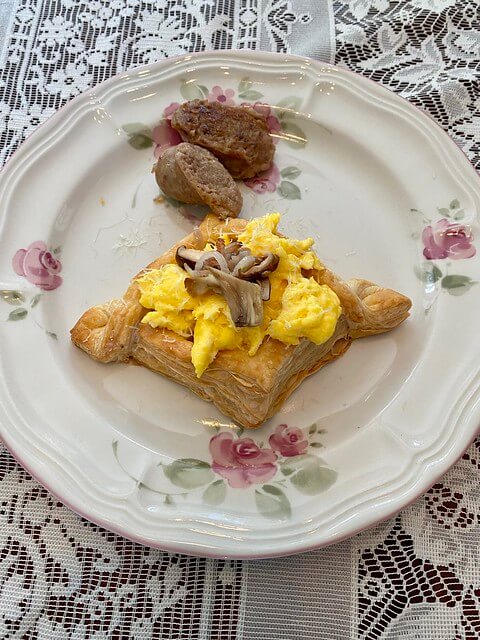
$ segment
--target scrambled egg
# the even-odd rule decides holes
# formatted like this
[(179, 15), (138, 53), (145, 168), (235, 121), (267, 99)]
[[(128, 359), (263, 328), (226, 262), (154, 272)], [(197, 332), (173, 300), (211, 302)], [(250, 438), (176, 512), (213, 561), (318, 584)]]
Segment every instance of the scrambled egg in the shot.
[[(157, 270), (152, 270), (137, 280), (141, 293), (140, 303), (150, 310), (141, 321), (155, 327), (167, 328), (184, 337), (193, 339), (191, 359), (199, 378), (221, 350), (245, 349), (251, 357), (255, 354), (267, 335), (284, 343), (296, 345), (301, 338), (306, 338), (317, 344), (322, 344), (332, 336), (342, 310), (338, 297), (327, 285), (320, 285), (311, 277), (304, 277), (301, 270), (322, 269), (322, 265), (311, 248), (314, 239), (296, 240), (275, 235), (281, 214), (273, 213), (248, 223), (238, 238), (255, 256), (271, 252), (279, 257), (278, 268), (269, 276), (271, 287), (270, 300), (264, 303), (264, 320), (262, 326), (237, 328), (233, 324), (227, 303), (223, 297), (213, 292), (194, 297), (187, 292), (184, 282), (188, 274), (176, 264), (168, 264)], [(233, 238), (225, 237), (227, 243)]]

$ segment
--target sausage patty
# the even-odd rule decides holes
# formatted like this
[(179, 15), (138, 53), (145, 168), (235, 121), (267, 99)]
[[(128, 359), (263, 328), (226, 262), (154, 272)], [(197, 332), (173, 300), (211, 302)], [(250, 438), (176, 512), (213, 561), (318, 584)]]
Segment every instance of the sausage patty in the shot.
[(241, 179), (250, 178), (271, 167), (275, 148), (269, 133), (265, 117), (249, 107), (237, 107), (227, 106), (221, 103), (198, 100), (193, 100), (180, 105), (174, 113), (171, 120), (172, 125), (180, 134), (185, 141), (204, 147), (213, 153), (223, 164), (234, 178)]

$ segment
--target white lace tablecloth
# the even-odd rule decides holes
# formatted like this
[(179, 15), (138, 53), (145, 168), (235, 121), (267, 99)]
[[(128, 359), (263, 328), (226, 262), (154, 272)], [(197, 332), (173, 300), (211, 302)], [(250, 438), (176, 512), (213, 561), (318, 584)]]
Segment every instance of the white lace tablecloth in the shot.
[[(306, 555), (263, 562), (216, 561), (172, 555), (140, 546), (80, 519), (39, 486), (0, 445), (0, 638), (31, 640), (89, 639), (274, 640), (401, 640), (455, 640), (480, 638), (480, 446), (477, 441), (447, 475), (425, 495), (393, 519), (344, 543)], [(0, 163), (4, 163), (28, 133), (71, 97), (122, 70), (167, 56), (216, 48), (252, 48), (305, 54), (345, 66), (392, 88), (432, 115), (462, 147), (471, 160), (480, 168), (480, 12), (478, 0), (159, 0), (0, 0)]]

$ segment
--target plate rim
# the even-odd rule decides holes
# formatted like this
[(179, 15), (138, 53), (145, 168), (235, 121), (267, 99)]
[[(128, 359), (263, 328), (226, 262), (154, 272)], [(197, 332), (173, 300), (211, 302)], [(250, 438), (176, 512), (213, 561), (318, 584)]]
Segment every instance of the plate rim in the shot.
[[(85, 519), (138, 543), (175, 553), (184, 553), (203, 557), (249, 559), (285, 556), (312, 550), (335, 543), (350, 537), (387, 519), (413, 502), (426, 491), (462, 456), (476, 436), (477, 428), (465, 435), (460, 446), (447, 439), (446, 445), (451, 444), (450, 449), (440, 461), (428, 463), (428, 450), (421, 464), (421, 483), (415, 482), (402, 486), (401, 494), (392, 499), (393, 505), (390, 509), (378, 507), (379, 515), (360, 518), (359, 526), (342, 534), (336, 534), (330, 539), (313, 542), (309, 544), (299, 544), (286, 540), (279, 542), (285, 548), (267, 552), (263, 551), (246, 553), (233, 551), (227, 554), (219, 552), (222, 548), (209, 539), (209, 550), (198, 551), (197, 545), (186, 542), (166, 543), (151, 540), (136, 534), (121, 524), (87, 513), (68, 497), (68, 490), (64, 492), (52, 489), (44, 474), (36, 470), (32, 471), (30, 462), (26, 461), (14, 442), (15, 438), (4, 432), (2, 419), (0, 426), (3, 433), (3, 442), (14, 458), (43, 486), (62, 503)], [(144, 71), (156, 71), (161, 70), (176, 61), (188, 62), (197, 59), (222, 58), (227, 62), (232, 60), (257, 61), (262, 59), (277, 63), (282, 61), (308, 65), (318, 70), (332, 68), (340, 73), (349, 74), (357, 79), (370, 81), (376, 89), (407, 104), (410, 111), (415, 112), (432, 126), (446, 146), (452, 144), (461, 151), (478, 179), (478, 174), (475, 168), (461, 148), (431, 116), (398, 94), (366, 77), (344, 68), (303, 56), (246, 50), (244, 51), (213, 51), (176, 56), (124, 71), (80, 94), (68, 102), (31, 133), (12, 155), (0, 172), (0, 182), (4, 178), (18, 153), (28, 149), (28, 141), (37, 136), (44, 125), (69, 116), (83, 100), (96, 97), (96, 92), (108, 90), (129, 75)], [(433, 476), (428, 474), (428, 469), (433, 465), (437, 470)], [(477, 406), (480, 399), (478, 388), (474, 392)], [(256, 541), (252, 540), (248, 544), (254, 546)], [(476, 406), (478, 415), (480, 408)], [(473, 416), (469, 421), (473, 422)], [(32, 456), (32, 452), (26, 454)]]

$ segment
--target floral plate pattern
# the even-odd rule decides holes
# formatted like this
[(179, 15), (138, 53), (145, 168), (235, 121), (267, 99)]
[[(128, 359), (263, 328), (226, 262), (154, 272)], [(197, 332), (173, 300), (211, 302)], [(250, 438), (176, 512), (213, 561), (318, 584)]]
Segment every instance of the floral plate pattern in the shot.
[[(183, 81), (180, 86), (181, 97), (185, 100), (201, 99), (224, 104), (230, 106), (246, 105), (252, 107), (266, 118), (268, 129), (276, 143), (281, 140), (297, 149), (302, 148), (307, 144), (307, 138), (301, 127), (296, 121), (296, 113), (302, 101), (296, 96), (283, 97), (274, 107), (261, 101), (264, 97), (260, 91), (251, 89), (253, 83), (249, 77), (244, 77), (239, 82), (237, 92), (232, 88), (224, 89), (217, 85), (213, 86), (210, 90), (205, 86)], [(171, 117), (181, 102), (173, 102), (164, 108), (162, 120), (152, 129), (140, 123), (129, 123), (122, 126), (128, 137), (129, 144), (135, 149), (153, 148), (155, 160), (161, 156), (165, 150), (180, 143), (181, 139), (179, 134), (171, 125)], [(244, 181), (245, 185), (257, 194), (278, 192), (281, 197), (287, 199), (301, 199), (301, 191), (294, 181), (302, 172), (297, 166), (287, 166), (280, 170), (274, 161), (271, 168), (250, 179)], [(236, 94), (241, 101), (235, 100)]]
[[(462, 223), (465, 213), (457, 199), (453, 199), (447, 207), (438, 207), (438, 214), (444, 216), (433, 222), (417, 209), (412, 209), (411, 211), (422, 215), (423, 221), (429, 223), (424, 228), (421, 235), (423, 246), (423, 256), (426, 261), (419, 267), (415, 267), (415, 273), (420, 280), (428, 285), (439, 286), (451, 295), (456, 296), (462, 295), (470, 290), (473, 285), (478, 283), (469, 276), (457, 273), (444, 273), (438, 261), (451, 260), (462, 260), (473, 258), (476, 254), (473, 232), (470, 225)], [(448, 268), (451, 263), (446, 263)]]
[[(223, 557), (261, 557), (290, 554), (334, 542), (391, 515), (432, 484), (466, 448), (480, 421), (480, 382), (477, 314), (480, 261), (478, 249), (480, 197), (479, 178), (455, 145), (426, 116), (385, 89), (341, 69), (299, 58), (258, 53), (212, 53), (155, 64), (123, 74), (76, 98), (33, 134), (12, 158), (0, 177), (0, 350), (0, 429), (4, 442), (27, 469), (65, 503), (89, 519), (143, 543), (178, 552)], [(193, 229), (202, 214), (160, 197), (150, 170), (155, 157), (178, 140), (168, 121), (176, 104), (195, 97), (231, 104), (247, 103), (265, 114), (277, 142), (274, 168), (242, 186), (245, 218), (276, 210), (282, 212), (281, 231), (295, 237), (313, 236), (320, 259), (343, 277), (361, 277), (401, 291), (413, 299), (412, 317), (390, 334), (355, 341), (345, 356), (306, 379), (262, 428), (246, 432), (185, 388), (140, 367), (96, 363), (70, 344), (69, 330), (85, 309), (122, 294), (132, 275)]]
[[(269, 439), (267, 446), (264, 442), (256, 443), (251, 437), (238, 437), (230, 431), (222, 431), (211, 437), (209, 444), (210, 462), (192, 458), (175, 460), (169, 464), (157, 463), (165, 476), (175, 488), (175, 492), (151, 487), (137, 478), (130, 476), (137, 484), (138, 490), (150, 491), (164, 496), (165, 505), (174, 505), (176, 497), (185, 497), (192, 492), (201, 491), (201, 499), (204, 504), (218, 507), (225, 501), (228, 489), (249, 489), (255, 485), (253, 496), (259, 514), (270, 519), (288, 519), (291, 515), (291, 507), (288, 492), (292, 487), (303, 494), (311, 496), (325, 491), (335, 482), (337, 474), (319, 457), (308, 453), (309, 448), (322, 448), (321, 442), (312, 438), (324, 432), (315, 423), (305, 430), (283, 424), (279, 424)], [(113, 441), (112, 448), (117, 462), (123, 468), (118, 456), (118, 441)]]

